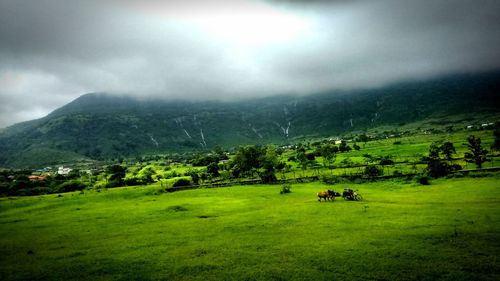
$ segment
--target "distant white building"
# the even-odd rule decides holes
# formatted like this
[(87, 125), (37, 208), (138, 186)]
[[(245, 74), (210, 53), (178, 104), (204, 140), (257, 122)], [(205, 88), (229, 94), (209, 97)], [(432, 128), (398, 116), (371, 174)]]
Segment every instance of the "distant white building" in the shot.
[(71, 168), (65, 168), (62, 166), (61, 165), (58, 169), (57, 174), (61, 175), (65, 175), (69, 174), (72, 170)]

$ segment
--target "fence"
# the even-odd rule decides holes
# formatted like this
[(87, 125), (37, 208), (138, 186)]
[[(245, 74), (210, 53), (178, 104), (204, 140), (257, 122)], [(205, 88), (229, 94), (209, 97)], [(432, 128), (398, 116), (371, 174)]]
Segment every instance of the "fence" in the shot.
[[(241, 181), (221, 182), (216, 182), (208, 184), (194, 185), (189, 186), (173, 187), (164, 189), (168, 192), (172, 192), (202, 188), (215, 188), (231, 186), (236, 185), (249, 185), (264, 184), (263, 180), (245, 180)], [(373, 177), (368, 177), (361, 175), (336, 175), (334, 176), (340, 178), (355, 179), (380, 180), (386, 179), (399, 178), (407, 178), (412, 177), (418, 175), (414, 173), (408, 173), (410, 174), (386, 175), (379, 176)], [(274, 184), (297, 183), (301, 183), (312, 182), (320, 180), (320, 176), (309, 176), (307, 177), (303, 177), (287, 179), (283, 179), (270, 183), (265, 184)], [(469, 169), (459, 170), (453, 173), (458, 173), (467, 174), (471, 172), (493, 172), (500, 171), (500, 167), (491, 167), (489, 168), (473, 169)]]

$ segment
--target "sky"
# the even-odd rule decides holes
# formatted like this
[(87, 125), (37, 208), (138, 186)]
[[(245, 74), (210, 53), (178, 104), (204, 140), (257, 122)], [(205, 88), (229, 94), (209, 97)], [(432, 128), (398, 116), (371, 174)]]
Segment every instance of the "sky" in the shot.
[(148, 98), (204, 100), (229, 100), (276, 95), (305, 95), (329, 90), (374, 88), (403, 81), (427, 79), (447, 75), (494, 70), (500, 68), (500, 0), (407, 0), (267, 1), (233, 0), (229, 1), (89, 0), (0, 0), (0, 128), (19, 122), (42, 117), (85, 93), (102, 92)]

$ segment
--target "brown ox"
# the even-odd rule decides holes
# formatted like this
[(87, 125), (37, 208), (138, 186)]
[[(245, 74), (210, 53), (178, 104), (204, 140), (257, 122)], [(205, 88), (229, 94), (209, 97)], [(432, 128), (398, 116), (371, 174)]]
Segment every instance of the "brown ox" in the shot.
[(337, 192), (330, 190), (325, 190), (327, 191), (322, 191), (317, 193), (319, 203), (320, 201), (321, 203), (321, 199), (324, 199), (325, 201), (329, 200), (330, 201), (334, 201), (336, 196), (337, 197), (341, 195)]

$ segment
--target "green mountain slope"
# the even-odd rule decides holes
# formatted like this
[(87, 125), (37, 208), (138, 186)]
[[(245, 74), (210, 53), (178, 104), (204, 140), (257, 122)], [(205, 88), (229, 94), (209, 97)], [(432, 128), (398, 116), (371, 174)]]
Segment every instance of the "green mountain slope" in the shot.
[(85, 159), (104, 159), (157, 153), (207, 149), (215, 146), (230, 147), (242, 144), (277, 143), (288, 143), (299, 137), (308, 136), (330, 136), (386, 125), (396, 125), (428, 119), (456, 115), (472, 117), (485, 114), (496, 115), (500, 114), (500, 72), (483, 74), (463, 75), (433, 80), (398, 84), (374, 90), (329, 92), (300, 97), (281, 96), (232, 102), (197, 102), (150, 100), (138, 100), (128, 97), (103, 94), (86, 94), (43, 118), (11, 126), (0, 133), (0, 166), (21, 167), (38, 166)]

